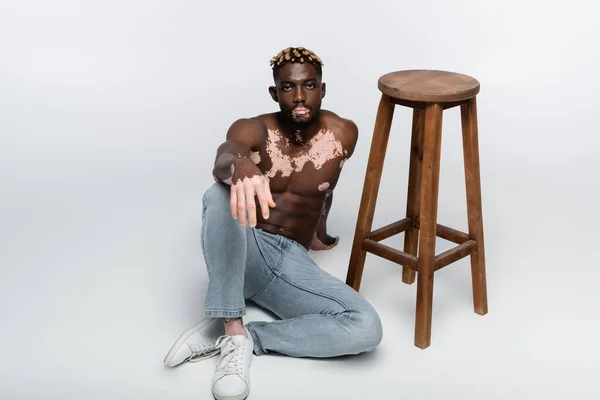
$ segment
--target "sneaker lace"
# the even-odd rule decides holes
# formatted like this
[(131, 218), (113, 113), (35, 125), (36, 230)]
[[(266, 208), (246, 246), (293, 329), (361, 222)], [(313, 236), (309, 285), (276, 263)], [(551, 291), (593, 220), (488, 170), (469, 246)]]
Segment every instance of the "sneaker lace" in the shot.
[(189, 359), (189, 362), (197, 362), (201, 360), (198, 358), (211, 352), (215, 350), (215, 346), (205, 344), (201, 344), (199, 345), (190, 346), (190, 348), (192, 352)]
[(216, 349), (221, 349), (221, 354), (218, 361), (219, 368), (224, 375), (241, 374), (242, 370), (244, 349), (243, 346), (235, 342), (231, 336), (221, 336), (217, 341), (215, 345)]

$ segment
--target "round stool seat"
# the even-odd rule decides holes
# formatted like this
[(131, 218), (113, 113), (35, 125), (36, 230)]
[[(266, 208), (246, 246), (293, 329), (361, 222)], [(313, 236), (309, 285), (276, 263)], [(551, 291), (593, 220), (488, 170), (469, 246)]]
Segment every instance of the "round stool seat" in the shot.
[(469, 76), (462, 74), (444, 71), (430, 70), (406, 70), (402, 71), (392, 72), (384, 75), (379, 78), (378, 85), (379, 90), (390, 97), (409, 101), (428, 102), (437, 103), (463, 101), (473, 97), (478, 94), (480, 87), (479, 81)]

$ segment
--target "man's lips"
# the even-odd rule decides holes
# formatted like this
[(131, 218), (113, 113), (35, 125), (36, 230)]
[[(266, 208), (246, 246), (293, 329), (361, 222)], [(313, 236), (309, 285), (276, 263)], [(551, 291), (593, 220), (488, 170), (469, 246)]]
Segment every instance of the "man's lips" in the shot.
[(304, 107), (296, 107), (292, 112), (292, 116), (296, 117), (299, 116), (307, 116), (310, 114), (310, 110)]

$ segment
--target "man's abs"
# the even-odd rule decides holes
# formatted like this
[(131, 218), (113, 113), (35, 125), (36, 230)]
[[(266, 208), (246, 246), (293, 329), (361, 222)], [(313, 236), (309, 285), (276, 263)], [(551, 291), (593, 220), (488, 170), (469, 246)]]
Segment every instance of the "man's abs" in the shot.
[(284, 236), (297, 242), (309, 250), (315, 231), (321, 217), (324, 198), (305, 197), (288, 192), (282, 193), (273, 193), (274, 202), (276, 203), (276, 207), (271, 209), (269, 219), (265, 220), (257, 212), (257, 227), (266, 231)]

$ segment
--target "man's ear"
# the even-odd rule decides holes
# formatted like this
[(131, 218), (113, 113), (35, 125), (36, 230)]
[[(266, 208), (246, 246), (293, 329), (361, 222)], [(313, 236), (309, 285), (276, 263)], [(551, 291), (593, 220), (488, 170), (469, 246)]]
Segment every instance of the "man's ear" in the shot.
[(269, 88), (269, 92), (272, 98), (275, 102), (279, 102), (278, 101), (277, 91), (275, 86), (270, 86)]
[(322, 83), (321, 86), (322, 93), (321, 98), (324, 98), (326, 94), (326, 84), (324, 83)]

